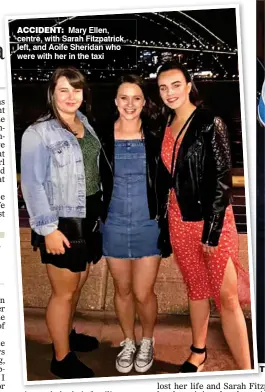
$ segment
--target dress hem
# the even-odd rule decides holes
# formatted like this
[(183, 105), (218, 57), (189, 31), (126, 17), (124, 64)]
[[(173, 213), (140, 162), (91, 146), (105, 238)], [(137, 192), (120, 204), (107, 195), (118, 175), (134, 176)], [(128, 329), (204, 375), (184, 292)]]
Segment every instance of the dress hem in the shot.
[(128, 260), (128, 259), (133, 260), (140, 259), (145, 257), (149, 257), (158, 256), (162, 258), (162, 256), (163, 255), (155, 253), (157, 254), (150, 254), (137, 257), (122, 257), (107, 255), (103, 254), (103, 257), (108, 258), (114, 258)]

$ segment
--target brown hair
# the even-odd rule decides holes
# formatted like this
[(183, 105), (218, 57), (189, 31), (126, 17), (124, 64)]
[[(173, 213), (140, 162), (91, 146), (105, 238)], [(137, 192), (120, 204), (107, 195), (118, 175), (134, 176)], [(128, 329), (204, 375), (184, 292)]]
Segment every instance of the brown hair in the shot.
[[(189, 96), (190, 102), (196, 106), (201, 106), (202, 102), (200, 98), (199, 93), (195, 84), (191, 77), (190, 73), (188, 71), (182, 64), (173, 60), (171, 61), (165, 62), (159, 69), (157, 75), (157, 80), (162, 73), (171, 70), (177, 70), (181, 71), (184, 76), (186, 83), (191, 83), (191, 90), (189, 94)], [(169, 118), (169, 123), (171, 123), (175, 115), (175, 112), (171, 109), (166, 106), (161, 99), (162, 107), (162, 114), (168, 118)]]
[[(136, 84), (142, 91), (145, 100), (145, 104), (141, 113), (140, 117), (144, 120), (154, 120), (157, 118), (157, 114), (158, 110), (157, 105), (152, 101), (147, 92), (146, 84), (144, 80), (139, 76), (135, 74), (128, 74), (121, 77), (120, 78), (116, 86), (116, 91), (115, 96), (116, 98), (119, 87), (124, 83), (127, 83)], [(116, 112), (116, 117), (118, 117), (118, 112)]]
[(83, 90), (83, 99), (84, 111), (88, 118), (92, 119), (91, 110), (91, 99), (90, 90), (87, 84), (85, 77), (79, 70), (74, 67), (60, 67), (55, 70), (50, 80), (47, 92), (47, 109), (45, 115), (41, 117), (40, 121), (45, 121), (51, 119), (57, 119), (60, 124), (70, 132), (72, 132), (68, 125), (64, 122), (59, 113), (55, 104), (54, 99), (54, 93), (57, 82), (60, 77), (66, 77), (70, 85), (75, 88)]

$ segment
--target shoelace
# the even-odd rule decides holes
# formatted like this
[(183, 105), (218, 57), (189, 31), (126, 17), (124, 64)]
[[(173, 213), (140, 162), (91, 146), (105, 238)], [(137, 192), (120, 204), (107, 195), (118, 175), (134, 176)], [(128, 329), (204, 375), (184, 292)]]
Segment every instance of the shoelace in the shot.
[(121, 342), (120, 345), (122, 347), (124, 346), (123, 350), (118, 354), (118, 357), (124, 357), (121, 359), (126, 360), (130, 360), (133, 353), (135, 353), (136, 349), (134, 342), (131, 340), (125, 340)]
[(153, 344), (153, 342), (152, 340), (142, 339), (140, 346), (140, 348), (138, 352), (137, 359), (140, 360), (144, 360), (148, 359), (148, 358), (150, 354), (150, 350)]

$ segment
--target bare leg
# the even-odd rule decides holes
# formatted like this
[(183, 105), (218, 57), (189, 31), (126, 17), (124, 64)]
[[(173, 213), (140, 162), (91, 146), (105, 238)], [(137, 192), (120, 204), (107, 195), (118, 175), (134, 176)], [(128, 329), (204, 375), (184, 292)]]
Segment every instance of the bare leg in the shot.
[(107, 258), (108, 267), (113, 278), (114, 286), (115, 290), (114, 295), (114, 302), (116, 313), (120, 323), (125, 339), (128, 338), (135, 340), (134, 328), (135, 320), (135, 304), (133, 295), (132, 290), (132, 263), (135, 260), (125, 259)]
[(49, 301), (46, 313), (46, 320), (48, 329), (51, 337), (54, 344), (56, 359), (61, 360), (67, 355), (70, 350), (69, 347), (69, 325), (71, 318), (72, 302), (74, 294), (78, 286), (80, 278), (80, 273), (74, 273), (67, 269), (63, 268), (62, 269), (47, 263), (47, 272), (52, 288), (52, 294)]
[(251, 369), (249, 346), (246, 324), (243, 313), (238, 300), (237, 277), (236, 270), (231, 258), (229, 258), (225, 271), (220, 293), (221, 307), (221, 314), (222, 326), (225, 337), (234, 358), (240, 369)]
[[(191, 323), (192, 331), (192, 344), (197, 348), (204, 348), (206, 344), (207, 335), (209, 318), (210, 311), (209, 300), (207, 299), (198, 300), (194, 301), (189, 299), (189, 307)], [(196, 366), (199, 366), (203, 361), (205, 357), (205, 354), (198, 354), (192, 352), (187, 360)]]
[(73, 296), (72, 305), (71, 315), (71, 319), (69, 325), (69, 333), (70, 333), (73, 327), (73, 323), (74, 315), (76, 310), (77, 304), (79, 300), (82, 288), (84, 285), (87, 279), (89, 272), (90, 268), (90, 264), (87, 264), (87, 266), (86, 271), (82, 271), (80, 274), (80, 278), (78, 286)]
[[(178, 261), (179, 266), (182, 273), (187, 282), (189, 301), (189, 308), (192, 333), (192, 343), (194, 347), (201, 349), (205, 347), (206, 343), (210, 310), (209, 299), (211, 293), (209, 283), (209, 277), (208, 272), (199, 238), (194, 238), (190, 248), (187, 252), (186, 258), (175, 256)], [(205, 353), (199, 354), (191, 352), (189, 357), (187, 360), (195, 366), (199, 366), (205, 358)], [(178, 255), (178, 251), (174, 251), (174, 255)], [(203, 293), (199, 297), (197, 293)], [(196, 259), (194, 258), (194, 254), (197, 254)]]
[(154, 291), (154, 287), (158, 272), (160, 264), (161, 258), (160, 256), (152, 256), (150, 257), (144, 257), (140, 259), (134, 260), (132, 264), (133, 282), (133, 291), (135, 296), (136, 302), (136, 306), (137, 312), (139, 316), (143, 331), (142, 336), (145, 337), (152, 338), (157, 315), (157, 299), (156, 295)]

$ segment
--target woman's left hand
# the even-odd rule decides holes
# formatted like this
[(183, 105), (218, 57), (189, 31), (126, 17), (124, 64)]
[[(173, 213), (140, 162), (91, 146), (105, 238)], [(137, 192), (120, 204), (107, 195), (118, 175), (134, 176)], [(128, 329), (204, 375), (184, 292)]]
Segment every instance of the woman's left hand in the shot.
[(205, 254), (210, 255), (214, 253), (218, 248), (218, 246), (211, 246), (204, 244), (202, 244), (203, 252)]

